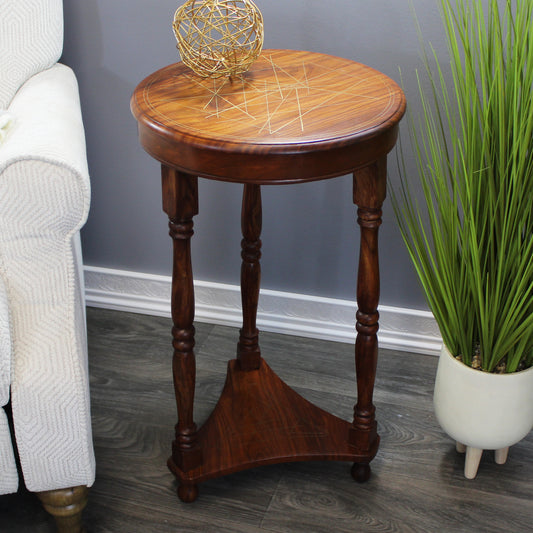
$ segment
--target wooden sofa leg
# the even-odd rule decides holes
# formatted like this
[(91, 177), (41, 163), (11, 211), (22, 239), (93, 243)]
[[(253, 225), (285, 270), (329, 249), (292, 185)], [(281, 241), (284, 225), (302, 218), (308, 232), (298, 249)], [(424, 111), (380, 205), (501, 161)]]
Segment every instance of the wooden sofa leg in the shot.
[(88, 490), (86, 486), (79, 486), (71, 488), (54, 490), (37, 493), (46, 511), (52, 515), (56, 522), (58, 533), (81, 533), (84, 531), (81, 519), (83, 510), (87, 504), (88, 496)]

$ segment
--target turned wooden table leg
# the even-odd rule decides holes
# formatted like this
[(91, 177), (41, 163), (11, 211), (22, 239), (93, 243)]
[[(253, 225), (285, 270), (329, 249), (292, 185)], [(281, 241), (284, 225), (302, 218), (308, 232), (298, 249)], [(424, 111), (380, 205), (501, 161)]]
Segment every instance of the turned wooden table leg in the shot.
[[(377, 363), (378, 347), (377, 333), (379, 327), (378, 323), (379, 279), (378, 234), (382, 214), (381, 207), (386, 195), (386, 157), (354, 173), (354, 202), (358, 207), (358, 222), (361, 233), (357, 291), (358, 306), (356, 327), (357, 335), (355, 350), (357, 387), (358, 397), (354, 412), (354, 418), (350, 433), (350, 442), (360, 453), (374, 454), (379, 443), (373, 400), (373, 394)], [(370, 466), (367, 462), (353, 464), (352, 475), (358, 481), (366, 481), (370, 476)]]
[[(195, 387), (196, 371), (194, 348), (194, 291), (191, 258), (190, 240), (193, 234), (193, 218), (198, 212), (197, 178), (162, 165), (163, 209), (169, 217), (169, 233), (173, 240), (173, 265), (171, 306), (173, 325), (173, 375), (178, 417), (169, 465), (172, 471), (177, 466), (182, 472), (187, 472), (200, 464), (202, 460), (201, 451), (197, 442), (197, 428), (193, 418), (193, 407)], [(188, 502), (196, 500), (198, 491), (196, 485), (181, 483), (178, 489), (179, 498)]]
[(261, 242), (260, 238), (262, 223), (261, 193), (259, 185), (251, 184), (244, 184), (241, 221), (243, 238), (241, 244), (242, 248), (241, 287), (241, 292), (243, 316), (243, 326), (241, 330), (237, 351), (237, 356), (241, 370), (254, 370), (259, 368), (261, 355), (258, 339), (259, 332), (256, 326), (256, 320), (260, 288), (260, 281), (261, 271), (260, 267), (261, 247)]
[(58, 533), (80, 533), (84, 531), (82, 524), (82, 512), (86, 505), (88, 500), (88, 490), (86, 486), (78, 486), (72, 488), (44, 491), (37, 494), (42, 503), (45, 510), (53, 516), (55, 520)]

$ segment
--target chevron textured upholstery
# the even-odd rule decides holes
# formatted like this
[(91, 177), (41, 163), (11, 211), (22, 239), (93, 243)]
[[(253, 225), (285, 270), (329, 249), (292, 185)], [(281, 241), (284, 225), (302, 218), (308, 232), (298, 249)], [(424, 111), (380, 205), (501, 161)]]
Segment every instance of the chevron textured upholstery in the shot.
[(18, 477), (13, 454), (12, 437), (3, 407), (10, 401), (16, 444), (25, 485), (28, 489), (39, 493), (92, 485), (96, 473), (91, 428), (85, 320), (79, 231), (87, 219), (90, 201), (90, 185), (86, 159), (85, 140), (76, 78), (71, 69), (56, 62), (62, 50), (63, 29), (61, 0), (0, 0), (0, 107), (4, 106), (13, 122), (0, 148), (0, 494), (17, 491)]
[(0, 278), (0, 494), (10, 493), (17, 490), (18, 482), (18, 475), (11, 440), (7, 416), (1, 407), (6, 405), (9, 401), (11, 376), (11, 338), (9, 322), (9, 311), (7, 303), (7, 297), (4, 284)]
[(33, 75), (53, 65), (61, 56), (63, 41), (63, 11), (62, 0), (0, 0), (0, 21), (1, 26), (0, 39), (0, 109), (6, 109), (9, 103), (20, 86)]

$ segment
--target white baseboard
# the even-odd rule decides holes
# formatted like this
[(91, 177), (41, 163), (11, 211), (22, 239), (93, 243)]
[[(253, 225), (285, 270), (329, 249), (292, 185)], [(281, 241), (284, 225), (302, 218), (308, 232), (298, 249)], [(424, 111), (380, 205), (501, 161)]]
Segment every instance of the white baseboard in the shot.
[[(356, 306), (355, 302), (268, 290), (261, 290), (256, 324), (260, 330), (333, 341), (353, 343), (355, 338), (355, 320)], [(138, 313), (170, 317), (171, 277), (87, 266), (84, 267), (87, 305), (92, 306)], [(380, 320), (379, 341), (380, 347), (417, 353), (438, 355), (442, 341), (435, 321), (431, 312), (380, 305)], [(239, 286), (201, 281), (195, 281), (195, 320), (202, 322), (240, 327), (242, 321), (240, 291)]]

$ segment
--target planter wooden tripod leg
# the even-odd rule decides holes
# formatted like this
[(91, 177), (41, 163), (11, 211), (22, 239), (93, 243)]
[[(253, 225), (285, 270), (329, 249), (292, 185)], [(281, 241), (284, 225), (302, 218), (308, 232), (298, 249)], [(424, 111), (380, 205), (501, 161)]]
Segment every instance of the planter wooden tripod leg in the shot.
[(507, 460), (509, 449), (509, 447), (499, 449), (495, 450), (495, 462), (498, 464), (505, 464)]
[(478, 448), (467, 446), (466, 451), (464, 474), (467, 479), (473, 479), (476, 477), (483, 450)]
[[(472, 447), (468, 447), (458, 441), (456, 444), (456, 450), (460, 453), (466, 453), (464, 474), (467, 479), (474, 479), (476, 476), (483, 450)], [(501, 465), (506, 463), (508, 455), (509, 447), (499, 449), (495, 450), (495, 463)]]

